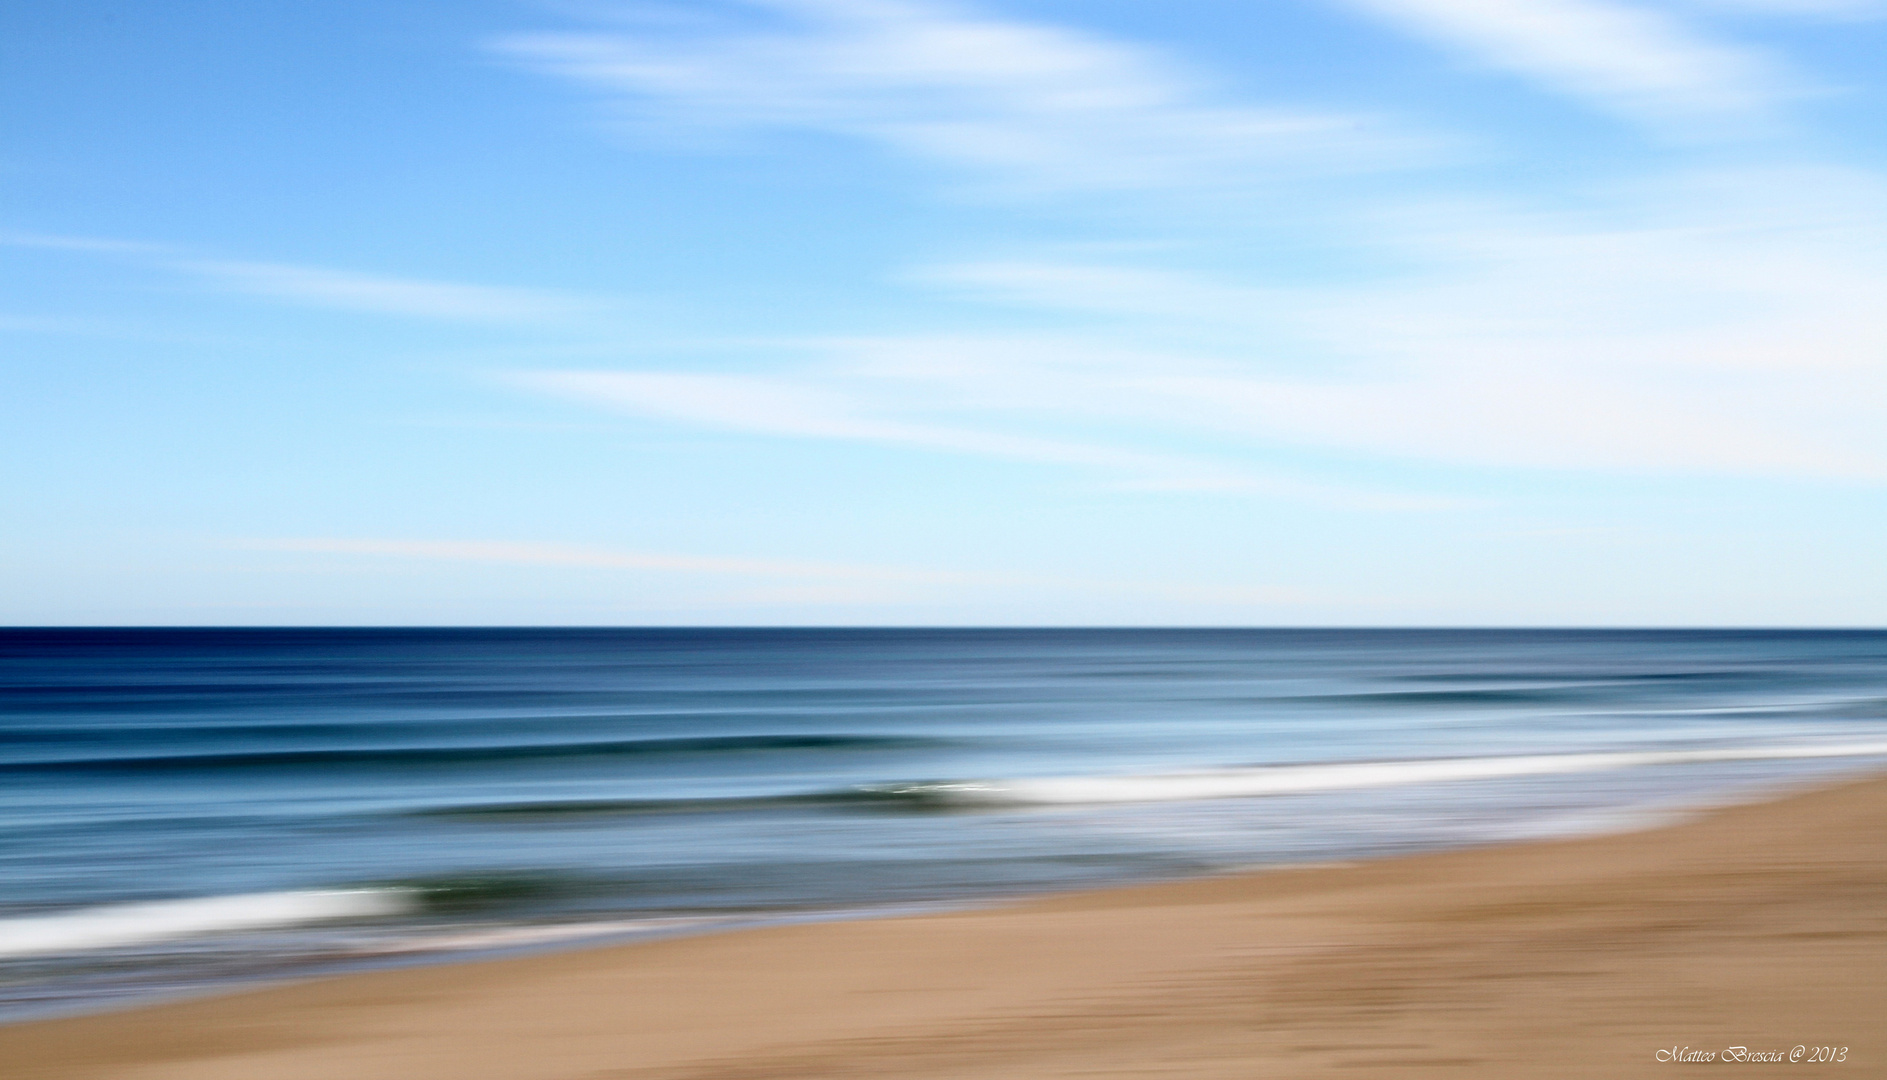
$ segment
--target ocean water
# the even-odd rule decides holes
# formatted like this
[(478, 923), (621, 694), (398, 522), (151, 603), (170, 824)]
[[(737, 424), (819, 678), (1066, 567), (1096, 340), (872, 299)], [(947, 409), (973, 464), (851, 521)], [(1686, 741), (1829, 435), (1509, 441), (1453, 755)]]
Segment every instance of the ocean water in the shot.
[(1620, 828), (1678, 810), (1887, 764), (1887, 633), (1862, 631), (1190, 630), (0, 630), (0, 1019), (325, 971), (802, 918), (850, 917), (1058, 889)]

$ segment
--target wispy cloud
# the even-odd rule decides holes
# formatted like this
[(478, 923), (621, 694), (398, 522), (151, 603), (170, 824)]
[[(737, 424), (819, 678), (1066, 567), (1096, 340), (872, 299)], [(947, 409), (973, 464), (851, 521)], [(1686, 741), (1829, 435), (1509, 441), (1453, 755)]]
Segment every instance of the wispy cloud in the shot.
[[(1429, 354), (1406, 363), (1373, 365), (1370, 371), (1335, 377), (1282, 376), (1249, 366), (1177, 356), (1157, 359), (1138, 372), (1097, 376), (1077, 369), (1019, 366), (1016, 361), (929, 368), (924, 374), (942, 394), (968, 385), (984, 396), (1012, 390), (1009, 407), (1051, 423), (1074, 416), (1103, 417), (1145, 439), (1182, 432), (1244, 442), (1262, 459), (1281, 446), (1313, 447), (1389, 460), (1422, 460), (1479, 467), (1819, 476), (1880, 481), (1887, 478), (1887, 454), (1861, 421), (1881, 398), (1872, 380), (1812, 380), (1783, 373), (1715, 380), (1612, 357), (1548, 358), (1503, 362)], [(1840, 410), (1828, 408), (1831, 382), (1862, 395)], [(921, 353), (929, 343), (905, 343)]]
[[(893, 404), (881, 393), (872, 397), (818, 385), (813, 378), (798, 378), (672, 373), (579, 371), (520, 374), (514, 378), (528, 386), (637, 413), (755, 433), (886, 443), (1006, 459), (1130, 470), (1151, 476), (1174, 473), (1182, 463), (1170, 459), (1073, 442), (1002, 434), (884, 415)], [(1196, 475), (1193, 480), (1204, 487), (1216, 479), (1231, 484), (1234, 478)]]
[(1303, 109), (1225, 103), (1154, 50), (1065, 28), (898, 0), (757, 0), (747, 6), (754, 23), (697, 25), (692, 33), (573, 32), (513, 36), (494, 44), (503, 55), (609, 95), (627, 117), (725, 128), (758, 127), (814, 131), (861, 139), (924, 160), (949, 166), (1007, 188), (1040, 190), (1111, 189), (1253, 183), (1273, 169), (1326, 168), (1405, 152), (1412, 140), (1394, 140), (1355, 117)]
[(1887, 17), (1887, 3), (1882, 0), (1691, 0), (1692, 5), (1706, 10), (1728, 11), (1789, 17), (1826, 18), (1844, 20), (1863, 20)]
[(945, 584), (989, 580), (979, 575), (807, 561), (634, 552), (598, 546), (547, 542), (321, 538), (285, 538), (232, 541), (232, 547), (248, 550), (314, 554), (386, 557), (439, 561), (507, 564), (512, 565), (802, 579)]
[[(1445, 500), (1316, 481), (1249, 464), (1106, 443), (1082, 442), (1003, 432), (1002, 424), (1049, 428), (1080, 417), (1080, 398), (1049, 405), (989, 369), (1005, 367), (1008, 350), (976, 339), (893, 339), (822, 343), (836, 359), (850, 359), (819, 369), (771, 376), (603, 371), (529, 372), (510, 376), (518, 385), (637, 415), (751, 434), (865, 442), (1012, 461), (1087, 468), (1111, 477), (1107, 486), (1123, 490), (1268, 494), (1358, 510), (1431, 510)], [(1059, 394), (1077, 389), (1026, 359), (1012, 369)], [(1039, 360), (1040, 346), (1059, 344), (1036, 340), (1018, 351)], [(955, 424), (927, 418), (939, 415), (958, 419)]]
[[(1202, 584), (1139, 579), (1111, 579), (1047, 575), (950, 571), (811, 561), (644, 553), (599, 546), (549, 542), (336, 538), (276, 538), (232, 541), (225, 546), (246, 551), (585, 570), (624, 571), (699, 577), (708, 580), (715, 591), (699, 594), (691, 603), (705, 607), (750, 605), (863, 605), (938, 601), (970, 589), (1028, 590), (1034, 595), (1120, 596), (1225, 609), (1328, 603), (1333, 597), (1296, 588), (1250, 583)], [(730, 588), (729, 579), (748, 579)]]
[(1150, 316), (1165, 319), (1202, 319), (1216, 324), (1245, 323), (1275, 317), (1294, 302), (1293, 291), (1233, 285), (1170, 271), (1114, 264), (1026, 259), (989, 260), (937, 265), (911, 275), (915, 281), (971, 297), (1006, 304), (1121, 316)]
[(184, 260), (173, 263), (174, 268), (198, 274), (233, 290), (299, 304), (367, 313), (469, 322), (534, 322), (580, 314), (595, 305), (552, 292), (380, 276), (285, 264), (212, 260)]
[(105, 238), (67, 236), (48, 234), (13, 232), (0, 232), (0, 245), (99, 254), (146, 254), (161, 253), (171, 250), (161, 245)]
[(117, 239), (24, 233), (0, 233), (0, 245), (111, 257), (156, 271), (189, 275), (216, 288), (299, 305), (383, 315), (478, 323), (538, 323), (567, 319), (599, 309), (598, 300), (549, 291), (379, 275), (314, 266), (206, 257), (183, 246)]
[[(1886, 323), (1877, 312), (1887, 285), (1887, 237), (1873, 208), (1887, 203), (1887, 188), (1865, 174), (1828, 170), (1707, 173), (1596, 193), (1579, 214), (1469, 203), (1375, 207), (1368, 216), (1380, 245), (1405, 271), (1360, 281), (1269, 288), (1159, 267), (1030, 258), (934, 266), (908, 279), (971, 299), (1071, 316), (1080, 328), (1027, 334), (905, 334), (799, 342), (822, 362), (761, 375), (578, 371), (518, 376), (533, 388), (644, 416), (750, 433), (859, 441), (1105, 470), (1123, 487), (1203, 488), (1383, 509), (1431, 508), (1443, 500), (1307, 476), (1271, 465), (1298, 448), (1392, 461), (1502, 468), (1810, 477), (1871, 483), (1887, 480)], [(1041, 432), (1084, 432), (1084, 441), (1044, 437)]]
[(1467, 54), (1481, 63), (1531, 79), (1545, 87), (1630, 118), (1688, 134), (1697, 134), (1699, 123), (1717, 129), (1725, 123), (1745, 124), (1762, 116), (1785, 92), (1786, 80), (1775, 63), (1756, 50), (1712, 40), (1669, 13), (1613, 0), (1340, 0), (1344, 3)]
[(1148, 341), (1211, 330), (1214, 348), (1196, 355), (1099, 344), (907, 339), (858, 344), (860, 370), (921, 383), (932, 401), (968, 396), (1015, 414), (1108, 416), (1122, 423), (1241, 433), (1250, 438), (1472, 465), (1817, 476), (1878, 481), (1887, 477), (1887, 432), (1873, 419), (1887, 411), (1887, 328), (1876, 299), (1887, 292), (1887, 239), (1874, 208), (1887, 201), (1887, 189), (1865, 175), (1824, 170), (1696, 176), (1609, 194), (1603, 208), (1576, 216), (1471, 205), (1414, 205), (1372, 212), (1378, 236), (1411, 269), (1401, 275), (1338, 285), (1255, 288), (1170, 270), (1042, 260), (991, 261), (936, 269), (922, 276), (985, 300), (1085, 315), (1130, 313), (1126, 332)]

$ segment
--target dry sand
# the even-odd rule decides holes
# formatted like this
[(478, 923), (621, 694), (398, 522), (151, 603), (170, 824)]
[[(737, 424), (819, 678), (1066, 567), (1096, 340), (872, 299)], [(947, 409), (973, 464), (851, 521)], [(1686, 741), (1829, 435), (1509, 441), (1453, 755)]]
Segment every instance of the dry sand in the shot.
[[(20, 1080), (767, 1080), (782, 1078), (1270, 1077), (1630, 1077), (1690, 1073), (1887, 1076), (1887, 780), (1872, 778), (1652, 831), (1065, 895), (990, 910), (874, 921), (787, 926), (490, 962), (359, 974), (231, 996), (0, 1028), (0, 1078)], [(1722, 1061), (1723, 1050), (1805, 1051), (1797, 1064)], [(1702, 1063), (1660, 1063), (1658, 1050), (1717, 1052)], [(1805, 1060), (1822, 1046), (1847, 1047), (1845, 1061), (1822, 1065)]]

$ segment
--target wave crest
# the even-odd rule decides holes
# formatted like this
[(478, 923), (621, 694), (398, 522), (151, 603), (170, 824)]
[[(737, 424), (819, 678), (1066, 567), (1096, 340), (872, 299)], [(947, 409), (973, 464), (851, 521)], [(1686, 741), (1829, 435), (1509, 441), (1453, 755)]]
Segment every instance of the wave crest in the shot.
[(1425, 783), (1578, 773), (1642, 766), (1887, 755), (1887, 742), (1853, 744), (1800, 744), (1780, 746), (1637, 751), (1277, 765), (1165, 774), (940, 781), (877, 785), (859, 790), (873, 796), (939, 806), (1065, 805), (1198, 800), (1296, 794)]
[(75, 952), (150, 943), (217, 932), (284, 927), (331, 920), (390, 916), (412, 912), (419, 900), (409, 889), (347, 889), (290, 891), (97, 906), (39, 916), (0, 919), (0, 958)]

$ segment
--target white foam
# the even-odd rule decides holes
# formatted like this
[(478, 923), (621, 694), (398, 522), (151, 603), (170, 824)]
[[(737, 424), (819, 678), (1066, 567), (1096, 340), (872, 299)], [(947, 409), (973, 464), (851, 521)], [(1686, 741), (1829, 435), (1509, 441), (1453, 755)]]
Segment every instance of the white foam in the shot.
[(909, 790), (942, 802), (977, 805), (1007, 804), (1040, 805), (1199, 800), (1293, 794), (1425, 783), (1575, 773), (1654, 765), (1887, 755), (1887, 742), (1853, 744), (1809, 744), (1657, 751), (1638, 751), (1266, 766), (1169, 774), (1041, 778), (929, 784)]
[(134, 945), (217, 932), (290, 926), (328, 920), (401, 914), (416, 907), (416, 899), (409, 890), (389, 889), (291, 891), (90, 907), (48, 915), (0, 920), (0, 958), (72, 952)]
[(435, 934), (415, 935), (388, 942), (372, 942), (357, 946), (356, 952), (386, 954), (502, 949), (584, 939), (673, 932), (727, 923), (734, 920), (724, 917), (657, 917), (629, 920), (619, 920), (537, 926), (508, 926), (461, 928)]

